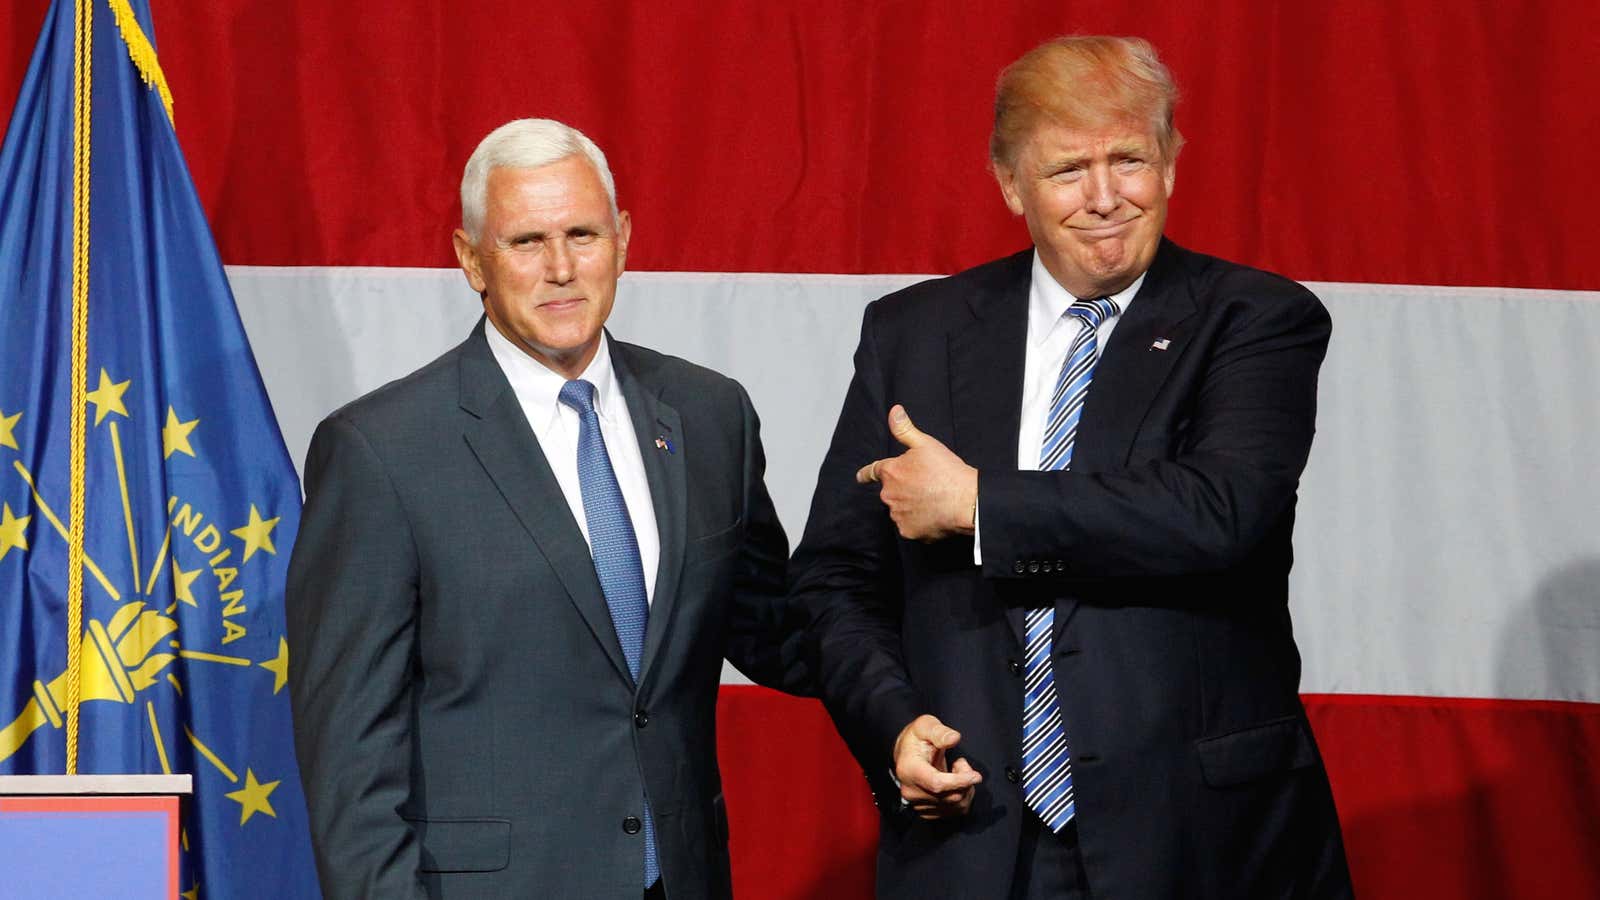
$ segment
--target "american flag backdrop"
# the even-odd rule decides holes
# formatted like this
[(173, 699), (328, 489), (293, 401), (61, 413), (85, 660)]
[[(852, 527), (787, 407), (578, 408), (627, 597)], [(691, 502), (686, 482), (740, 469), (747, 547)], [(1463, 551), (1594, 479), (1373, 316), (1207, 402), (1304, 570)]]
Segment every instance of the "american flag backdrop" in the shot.
[[(770, 489), (795, 540), (846, 383), (863, 305), (891, 289), (1022, 249), (1027, 233), (1006, 211), (985, 162), (995, 75), (1037, 42), (1064, 32), (1138, 34), (1156, 44), (1183, 90), (1177, 120), (1185, 138), (1167, 233), (1186, 247), (1277, 271), (1311, 285), (1334, 315), (1315, 448), (1301, 487), (1291, 599), (1307, 706), (1331, 775), (1358, 892), (1364, 897), (1600, 897), (1600, 302), (1600, 73), (1600, 8), (1590, 0), (1422, 2), (1003, 3), (684, 0), (541, 5), (488, 0), (378, 4), (154, 0), (155, 44), (173, 94), (176, 127), (291, 455), (301, 459), (318, 418), (460, 341), (480, 312), (449, 251), (461, 167), (481, 136), (509, 118), (546, 115), (579, 126), (606, 150), (635, 230), (612, 333), (725, 370), (748, 386), (764, 423)], [(739, 897), (869, 897), (876, 822), (864, 781), (818, 706), (749, 686), (727, 674), (719, 733)], [(0, 104), (14, 99), (47, 2), (2, 0)]]

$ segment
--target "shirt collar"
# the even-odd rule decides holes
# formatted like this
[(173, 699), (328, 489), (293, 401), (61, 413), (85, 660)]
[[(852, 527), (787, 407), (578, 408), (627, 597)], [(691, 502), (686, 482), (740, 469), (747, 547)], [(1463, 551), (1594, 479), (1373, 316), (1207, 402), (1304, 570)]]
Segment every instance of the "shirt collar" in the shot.
[[(519, 402), (532, 418), (537, 413), (536, 423), (549, 423), (560, 411), (559, 394), (567, 379), (526, 353), (501, 334), (493, 322), (485, 321), (485, 334), (492, 353), (510, 383)], [(608, 337), (602, 329), (598, 348), (594, 357), (578, 378), (594, 384), (596, 412), (602, 420), (608, 419), (607, 413), (614, 405), (618, 387), (614, 369), (610, 358)]]
[[(1065, 312), (1077, 299), (1056, 281), (1044, 265), (1036, 249), (1033, 254), (1029, 300), (1029, 321), (1028, 332), (1030, 345), (1039, 345), (1062, 322)], [(1126, 314), (1149, 270), (1139, 275), (1128, 287), (1110, 297), (1120, 310), (1119, 317)]]

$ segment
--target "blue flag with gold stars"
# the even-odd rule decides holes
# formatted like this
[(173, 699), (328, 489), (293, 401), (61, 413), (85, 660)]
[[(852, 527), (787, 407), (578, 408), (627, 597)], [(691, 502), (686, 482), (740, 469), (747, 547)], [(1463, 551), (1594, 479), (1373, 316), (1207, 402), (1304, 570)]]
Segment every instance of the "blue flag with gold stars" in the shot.
[(0, 548), (0, 774), (64, 774), (71, 758), (80, 773), (192, 773), (196, 792), (182, 822), (182, 896), (213, 898), (306, 898), (318, 895), (293, 747), (286, 678), (291, 652), (284, 639), (282, 586), (301, 507), (299, 489), (178, 144), (146, 0), (57, 0), (49, 12), (0, 151)]

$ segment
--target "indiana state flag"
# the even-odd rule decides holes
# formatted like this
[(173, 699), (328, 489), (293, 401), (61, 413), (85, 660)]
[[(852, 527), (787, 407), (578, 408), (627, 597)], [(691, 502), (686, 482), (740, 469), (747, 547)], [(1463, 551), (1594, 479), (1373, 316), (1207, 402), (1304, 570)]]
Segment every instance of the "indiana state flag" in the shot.
[(184, 898), (309, 898), (318, 895), (293, 749), (286, 677), (292, 650), (283, 639), (282, 586), (299, 516), (300, 491), (179, 148), (146, 0), (58, 0), (50, 10), (0, 151), (0, 687), (0, 774), (192, 773), (196, 795), (182, 822)]

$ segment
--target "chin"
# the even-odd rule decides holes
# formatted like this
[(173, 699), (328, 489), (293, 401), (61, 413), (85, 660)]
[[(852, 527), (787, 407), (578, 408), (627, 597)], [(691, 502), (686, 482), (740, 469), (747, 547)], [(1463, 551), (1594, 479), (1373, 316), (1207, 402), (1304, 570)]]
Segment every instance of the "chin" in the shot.
[(1111, 260), (1100, 258), (1090, 260), (1084, 268), (1087, 273), (1096, 280), (1102, 283), (1119, 279), (1130, 270), (1129, 260), (1125, 255)]
[(1107, 248), (1093, 256), (1088, 269), (1105, 278), (1118, 278), (1130, 274), (1137, 266), (1139, 254), (1124, 243), (1115, 249)]

